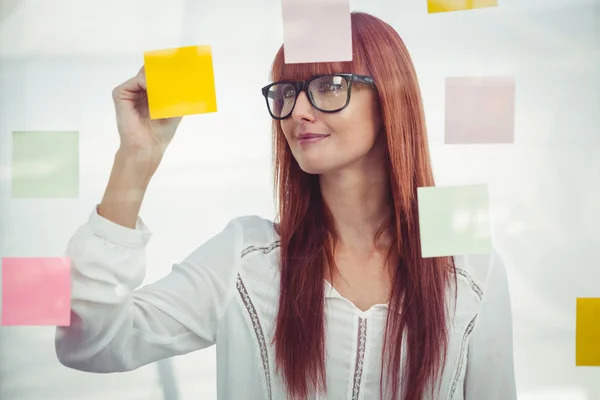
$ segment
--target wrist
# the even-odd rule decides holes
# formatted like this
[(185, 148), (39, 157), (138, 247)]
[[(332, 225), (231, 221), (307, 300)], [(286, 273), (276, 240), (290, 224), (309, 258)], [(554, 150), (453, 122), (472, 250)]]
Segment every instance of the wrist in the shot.
[(115, 155), (115, 161), (134, 167), (135, 166), (146, 167), (153, 166), (157, 167), (162, 159), (162, 155), (157, 151), (149, 149), (125, 148), (120, 146)]
[(109, 186), (115, 189), (136, 192), (145, 190), (159, 165), (161, 157), (151, 153), (119, 149), (115, 156), (113, 168), (109, 182)]

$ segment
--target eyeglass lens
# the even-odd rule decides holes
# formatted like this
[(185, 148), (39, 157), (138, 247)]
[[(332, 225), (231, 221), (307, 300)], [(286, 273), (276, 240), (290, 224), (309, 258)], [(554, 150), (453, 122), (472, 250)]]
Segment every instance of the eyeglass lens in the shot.
[[(348, 95), (348, 82), (344, 77), (338, 76), (324, 76), (316, 79), (311, 82), (308, 87), (308, 95), (315, 107), (323, 111), (336, 111), (343, 108), (346, 104)], [(276, 118), (280, 118), (289, 114), (293, 108), (297, 97), (296, 88), (293, 84), (286, 83), (272, 85), (269, 89), (267, 98), (270, 111)]]

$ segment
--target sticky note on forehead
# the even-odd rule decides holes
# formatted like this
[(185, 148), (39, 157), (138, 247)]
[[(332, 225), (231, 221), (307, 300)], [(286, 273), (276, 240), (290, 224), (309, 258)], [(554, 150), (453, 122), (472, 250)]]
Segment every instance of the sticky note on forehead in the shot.
[(2, 314), (1, 325), (6, 326), (68, 326), (70, 322), (71, 283), (70, 278), (70, 260), (66, 258), (2, 258)]
[(340, 62), (352, 60), (352, 32), (351, 27), (350, 4), (349, 0), (282, 0), (284, 51), (285, 63)]
[(187, 115), (217, 112), (217, 107), (214, 75), (211, 46), (188, 46), (179, 48), (149, 51), (144, 53), (144, 60), (147, 88), (149, 111), (151, 119), (179, 117)]
[(428, 0), (428, 13), (435, 13), (457, 11), (491, 7), (498, 7), (498, 0)]

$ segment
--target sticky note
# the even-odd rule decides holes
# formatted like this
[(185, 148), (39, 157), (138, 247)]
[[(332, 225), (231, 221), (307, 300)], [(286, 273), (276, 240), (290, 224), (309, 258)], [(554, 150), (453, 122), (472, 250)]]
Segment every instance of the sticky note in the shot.
[(343, 62), (352, 60), (352, 38), (350, 4), (350, 0), (282, 0), (284, 51), (284, 58), (286, 64), (321, 62)]
[(75, 131), (15, 131), (13, 134), (11, 196), (15, 198), (76, 198), (79, 194), (79, 133)]
[(70, 322), (70, 304), (71, 294), (70, 271), (70, 261), (66, 258), (2, 258), (2, 312), (1, 325), (6, 326), (68, 326)]
[(169, 49), (148, 51), (144, 53), (144, 62), (146, 78), (149, 111), (151, 119), (169, 118), (195, 114), (210, 113), (217, 111), (216, 91), (211, 46), (191, 46)]
[(576, 309), (576, 366), (600, 366), (600, 298), (577, 298)]
[(446, 79), (445, 108), (445, 144), (491, 144), (514, 143), (515, 115), (515, 85), (514, 78), (506, 77), (454, 77)]
[(481, 8), (496, 7), (498, 6), (498, 0), (428, 0), (428, 13), (435, 13), (468, 10)]
[(489, 211), (489, 200), (488, 189), (486, 185), (467, 185), (465, 186), (430, 187), (421, 187), (417, 189), (421, 247), (423, 258), (457, 255), (488, 253), (492, 250)]

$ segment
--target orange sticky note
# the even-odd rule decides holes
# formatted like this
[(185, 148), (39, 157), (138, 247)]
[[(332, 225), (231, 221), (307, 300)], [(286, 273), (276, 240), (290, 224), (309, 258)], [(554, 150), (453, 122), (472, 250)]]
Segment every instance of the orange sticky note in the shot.
[(576, 366), (600, 366), (600, 298), (577, 298), (576, 313)]
[(149, 109), (151, 119), (169, 118), (195, 114), (217, 112), (215, 83), (211, 47), (207, 46), (188, 46), (179, 48), (149, 51), (144, 53), (144, 60)]
[(1, 326), (37, 326), (41, 325), (50, 326), (68, 326), (70, 322), (70, 302), (71, 298), (70, 265), (69, 259), (63, 258), (2, 258), (2, 313)]
[(482, 8), (493, 7), (498, 7), (498, 0), (428, 0), (428, 13), (435, 13), (466, 10)]
[(484, 144), (513, 143), (515, 126), (515, 82), (513, 77), (448, 77), (446, 81), (445, 106), (445, 144)]

